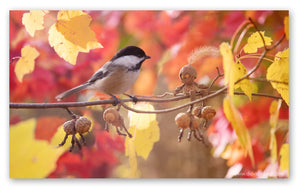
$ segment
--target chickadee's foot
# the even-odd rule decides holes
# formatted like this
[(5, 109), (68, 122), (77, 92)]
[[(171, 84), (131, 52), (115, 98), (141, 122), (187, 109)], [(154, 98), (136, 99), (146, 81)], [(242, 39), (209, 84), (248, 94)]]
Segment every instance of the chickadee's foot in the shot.
[(130, 97), (135, 104), (138, 102), (138, 98), (136, 96), (128, 94), (124, 94), (129, 97)]
[(113, 99), (114, 101), (112, 105), (115, 106), (119, 104), (120, 103), (118, 98), (115, 96), (110, 94), (110, 95)]

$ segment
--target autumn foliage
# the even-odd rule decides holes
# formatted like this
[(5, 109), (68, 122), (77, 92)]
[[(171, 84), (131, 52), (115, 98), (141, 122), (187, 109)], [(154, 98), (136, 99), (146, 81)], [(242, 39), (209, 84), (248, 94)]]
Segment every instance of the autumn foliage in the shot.
[[(10, 109), (10, 178), (104, 178), (108, 177), (127, 178), (191, 177), (254, 178), (289, 178), (289, 24), (287, 11), (117, 11), (39, 11), (10, 11), (9, 22), (9, 72), (10, 102), (39, 103), (43, 102), (52, 103), (57, 102), (55, 96), (64, 91), (83, 83), (121, 48), (130, 45), (140, 46), (151, 58), (142, 67), (139, 77), (129, 93), (139, 95), (158, 95), (168, 92), (179, 94), (190, 95), (190, 99), (158, 103), (140, 102), (136, 104), (127, 102), (128, 109), (113, 107), (109, 105), (72, 108), (73, 112), (86, 118), (92, 122), (89, 131), (84, 133), (86, 145), (80, 150), (76, 145), (70, 153), (71, 137), (67, 139), (65, 145), (58, 147), (65, 135), (63, 123), (72, 119), (65, 109), (32, 109), (20, 110)], [(154, 111), (158, 109), (166, 109), (187, 103), (213, 93), (217, 94), (204, 101), (214, 114), (208, 119), (192, 113), (192, 106), (179, 110), (153, 114), (142, 114), (130, 111), (129, 108), (145, 111)], [(189, 121), (184, 123), (184, 129), (192, 126), (202, 132), (204, 137), (202, 143), (192, 138), (177, 142), (179, 124), (177, 115), (185, 115)], [(69, 102), (100, 100), (111, 98), (96, 91), (87, 90), (71, 96), (64, 100)], [(195, 69), (191, 82), (185, 82), (186, 76), (180, 74), (185, 66)], [(112, 121), (102, 112), (112, 107), (116, 120)], [(127, 134), (118, 135), (124, 127), (128, 129)], [(196, 119), (198, 125), (193, 126), (192, 119)], [(200, 97), (194, 94), (205, 91)], [(203, 120), (207, 126), (202, 128)], [(82, 137), (76, 132), (76, 138)], [(181, 137), (186, 137), (182, 131)]]

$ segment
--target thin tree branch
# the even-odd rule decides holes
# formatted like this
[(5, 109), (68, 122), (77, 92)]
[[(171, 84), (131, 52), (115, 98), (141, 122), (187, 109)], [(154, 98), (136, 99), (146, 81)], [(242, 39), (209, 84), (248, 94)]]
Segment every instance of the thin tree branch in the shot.
[(268, 82), (272, 83), (270, 82), (281, 84), (289, 85), (289, 83), (288, 82), (280, 81), (272, 80), (268, 80), (265, 78), (255, 78), (249, 77), (249, 80), (251, 80), (263, 82)]
[(224, 87), (218, 90), (213, 93), (206, 96), (190, 102), (176, 107), (161, 110), (147, 111), (141, 110), (137, 110), (128, 106), (123, 102), (120, 102), (123, 107), (131, 111), (138, 113), (153, 113), (157, 114), (162, 113), (166, 113), (178, 110), (189, 106), (200, 102), (205, 100), (216, 96), (222, 94), (225, 90), (226, 92), (227, 86), (224, 86)]
[[(79, 107), (83, 107), (87, 106), (100, 105), (113, 104), (114, 102), (114, 100), (99, 100), (95, 101), (76, 102), (52, 103), (10, 103), (10, 108), (17, 109), (21, 108), (26, 109), (37, 109), (56, 108), (60, 108)], [(161, 99), (143, 98), (138, 98), (138, 101), (141, 102), (159, 102), (163, 103), (164, 102), (168, 102), (182, 100), (190, 97), (188, 96), (190, 95), (187, 95), (183, 96), (178, 96), (170, 98)], [(134, 101), (130, 98), (126, 98), (128, 99), (120, 99), (120, 102), (132, 102)]]
[[(260, 93), (253, 93), (250, 95), (255, 96), (265, 97), (277, 99), (282, 99), (282, 97), (280, 96), (276, 96), (268, 94)], [(243, 92), (234, 92), (235, 95), (247, 95)]]
[(219, 69), (220, 68), (216, 67), (217, 71), (218, 76), (217, 74), (216, 78), (214, 78), (214, 79), (208, 88), (209, 89), (212, 87), (217, 80), (218, 79), (223, 76), (224, 76), (224, 74), (220, 74)]
[(261, 33), (258, 28), (254, 22), (250, 17), (249, 20), (255, 28), (256, 30), (259, 34), (263, 42), (263, 44), (266, 51), (267, 49), (266, 44), (264, 39)]
[(9, 63), (10, 64), (11, 64), (16, 60), (22, 58), (21, 56), (17, 56), (12, 58), (11, 59)]

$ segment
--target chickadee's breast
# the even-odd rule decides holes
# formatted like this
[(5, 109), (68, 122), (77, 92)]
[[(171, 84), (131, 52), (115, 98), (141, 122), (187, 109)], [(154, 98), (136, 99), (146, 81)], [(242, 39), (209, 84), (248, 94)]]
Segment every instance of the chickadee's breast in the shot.
[(114, 72), (107, 75), (107, 77), (101, 79), (94, 82), (94, 84), (90, 87), (92, 88), (108, 94), (122, 94), (129, 90), (135, 82), (139, 75), (140, 70), (134, 71), (128, 71), (128, 69), (124, 67), (118, 67)]

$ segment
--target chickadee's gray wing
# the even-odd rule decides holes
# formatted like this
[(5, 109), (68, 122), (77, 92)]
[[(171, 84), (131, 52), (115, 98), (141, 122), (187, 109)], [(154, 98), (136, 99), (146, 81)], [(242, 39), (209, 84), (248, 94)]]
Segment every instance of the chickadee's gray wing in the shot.
[(104, 71), (100, 70), (98, 71), (89, 79), (87, 83), (91, 84), (98, 80), (100, 80), (107, 76), (109, 73), (108, 71)]

